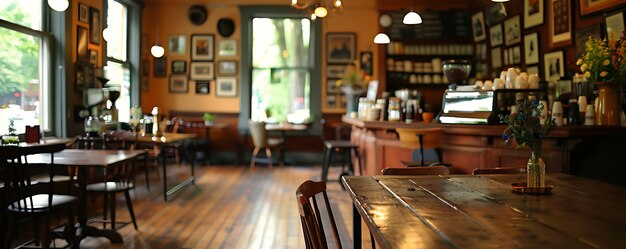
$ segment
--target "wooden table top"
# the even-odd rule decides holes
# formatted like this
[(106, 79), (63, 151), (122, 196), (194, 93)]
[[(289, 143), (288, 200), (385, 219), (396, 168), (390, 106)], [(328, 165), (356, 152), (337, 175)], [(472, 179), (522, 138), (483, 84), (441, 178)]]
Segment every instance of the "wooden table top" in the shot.
[(308, 125), (302, 124), (266, 124), (265, 128), (269, 131), (302, 131), (307, 129), (308, 127)]
[[(104, 167), (132, 159), (147, 152), (144, 150), (136, 150), (132, 151), (128, 150), (94, 150), (72, 149), (66, 149), (54, 154), (54, 164), (56, 165), (79, 166)], [(27, 159), (29, 163), (50, 163), (50, 156), (43, 154), (37, 154), (35, 155), (30, 155)]]
[[(144, 143), (163, 144), (174, 143), (182, 141), (188, 139), (196, 138), (196, 134), (192, 133), (170, 133), (166, 132), (159, 136), (153, 136), (150, 134), (140, 135), (136, 137), (138, 142)], [(135, 141), (135, 133), (128, 133), (128, 136), (124, 137), (129, 141)]]
[(550, 195), (529, 195), (513, 192), (509, 184), (515, 182), (525, 182), (525, 174), (511, 175), (485, 175), (481, 176), (463, 175), (437, 176), (345, 176), (343, 182), (361, 216), (372, 232), (379, 246), (383, 248), (586, 248), (623, 248), (626, 242), (626, 188), (564, 174), (548, 174), (546, 184), (555, 187)]

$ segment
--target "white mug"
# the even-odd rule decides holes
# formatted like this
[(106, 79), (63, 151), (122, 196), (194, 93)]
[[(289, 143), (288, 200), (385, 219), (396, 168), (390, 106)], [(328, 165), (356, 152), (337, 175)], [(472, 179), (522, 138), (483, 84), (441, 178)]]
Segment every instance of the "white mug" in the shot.
[(559, 101), (555, 101), (553, 104), (552, 113), (551, 117), (555, 122), (557, 127), (558, 126), (562, 126), (564, 125), (563, 120), (563, 107), (561, 102)]
[(588, 103), (587, 104), (587, 100), (586, 96), (579, 96), (578, 98), (579, 112), (586, 112)]
[(495, 78), (493, 82), (493, 89), (495, 90), (499, 89), (503, 89), (505, 88), (505, 84), (503, 79), (499, 78)]
[(488, 80), (486, 81), (485, 81), (483, 85), (482, 90), (491, 90), (493, 89), (493, 85), (492, 81)]
[(584, 125), (591, 126), (595, 125), (595, 112), (594, 105), (590, 105), (592, 104), (586, 106), (585, 118)]
[(474, 85), (474, 88), (478, 89), (482, 89), (483, 85), (483, 81), (479, 80), (477, 80)]
[(538, 89), (539, 87), (539, 78), (538, 74), (530, 74), (528, 78), (529, 88), (534, 89)]

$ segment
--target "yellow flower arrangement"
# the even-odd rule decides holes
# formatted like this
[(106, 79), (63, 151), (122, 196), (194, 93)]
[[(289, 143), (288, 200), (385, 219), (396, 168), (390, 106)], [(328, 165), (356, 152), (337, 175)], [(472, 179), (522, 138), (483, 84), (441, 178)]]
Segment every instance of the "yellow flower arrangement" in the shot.
[(343, 75), (341, 79), (336, 81), (337, 86), (342, 87), (347, 86), (351, 87), (355, 89), (364, 89), (369, 81), (370, 76), (366, 74), (358, 67), (357, 63), (352, 63), (347, 65)]
[(583, 72), (586, 79), (591, 82), (605, 82), (626, 83), (626, 40), (625, 42), (626, 28), (622, 33), (622, 34), (619, 40), (615, 41), (602, 40), (595, 37), (590, 37), (585, 44), (585, 53), (583, 57), (579, 59), (576, 63), (580, 68), (581, 72)]

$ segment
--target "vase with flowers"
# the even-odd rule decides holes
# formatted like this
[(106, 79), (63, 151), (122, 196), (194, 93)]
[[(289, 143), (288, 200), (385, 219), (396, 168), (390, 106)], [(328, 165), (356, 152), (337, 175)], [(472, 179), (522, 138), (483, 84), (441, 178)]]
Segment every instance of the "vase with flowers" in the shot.
[(532, 150), (531, 156), (527, 164), (527, 188), (545, 188), (545, 163), (542, 158), (542, 144), (544, 137), (555, 127), (555, 123), (554, 119), (541, 123), (541, 114), (544, 107), (538, 100), (530, 101), (526, 99), (518, 100), (518, 111), (507, 116), (500, 115), (501, 122), (509, 125), (503, 133), (502, 137), (507, 143), (513, 141), (517, 146), (517, 148), (528, 147)]
[(626, 29), (625, 28), (619, 39), (615, 41), (590, 37), (585, 44), (585, 52), (582, 58), (578, 59), (576, 63), (579, 66), (585, 77), (589, 82), (593, 82), (597, 85), (599, 90), (598, 99), (595, 112), (596, 116), (595, 120), (597, 125), (620, 125), (620, 108), (618, 91), (622, 88), (622, 84), (626, 83), (626, 40), (625, 42)]
[(356, 62), (351, 64), (347, 65), (343, 75), (341, 79), (336, 81), (336, 83), (345, 94), (346, 96), (346, 110), (348, 114), (356, 111), (355, 104), (355, 98), (361, 95), (365, 92), (367, 82), (369, 81), (369, 76), (364, 73), (358, 68)]

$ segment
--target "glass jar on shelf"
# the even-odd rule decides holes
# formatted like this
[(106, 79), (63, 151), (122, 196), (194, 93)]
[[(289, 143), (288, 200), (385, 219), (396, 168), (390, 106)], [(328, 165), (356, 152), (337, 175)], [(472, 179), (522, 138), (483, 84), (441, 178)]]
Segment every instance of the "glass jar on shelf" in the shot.
[(388, 121), (400, 121), (401, 117), (400, 99), (395, 97), (391, 97), (393, 98), (389, 98), (388, 111)]

